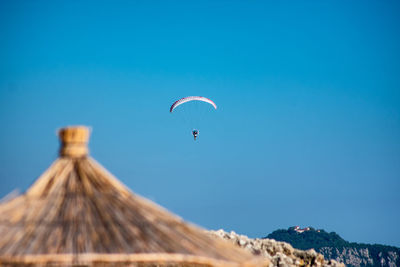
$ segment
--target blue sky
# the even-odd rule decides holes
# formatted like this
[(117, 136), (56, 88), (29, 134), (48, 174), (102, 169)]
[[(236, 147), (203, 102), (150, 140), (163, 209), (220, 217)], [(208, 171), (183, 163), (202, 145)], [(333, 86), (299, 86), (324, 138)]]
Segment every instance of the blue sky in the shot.
[[(56, 159), (59, 145), (55, 130), (62, 126), (80, 124), (91, 126), (93, 130), (90, 142), (91, 155), (135, 192), (149, 198), (184, 218), (206, 228), (231, 230), (254, 237), (262, 237), (276, 229), (297, 225), (314, 227), (336, 232), (348, 241), (400, 245), (400, 90), (400, 4), (396, 1), (0, 1), (0, 122), (3, 128), (0, 134), (0, 196), (4, 196), (16, 188), (23, 191)], [(194, 142), (187, 125), (167, 110), (176, 99), (189, 95), (201, 95), (213, 99), (219, 107), (217, 111), (204, 113), (198, 141)]]

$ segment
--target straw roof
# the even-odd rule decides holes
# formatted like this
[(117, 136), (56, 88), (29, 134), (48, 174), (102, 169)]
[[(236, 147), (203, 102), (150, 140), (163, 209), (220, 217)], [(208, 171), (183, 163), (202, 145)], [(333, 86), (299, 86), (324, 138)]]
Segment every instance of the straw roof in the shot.
[(88, 156), (87, 143), (90, 131), (85, 127), (80, 126), (61, 129), (60, 134), (61, 144), (60, 157), (38, 179), (24, 194), (0, 205), (0, 266), (127, 266), (157, 265), (204, 266), (258, 266), (267, 264), (267, 262), (223, 240), (218, 240), (208, 236), (203, 229), (185, 222), (180, 218), (148, 200), (133, 193), (122, 184), (93, 159)]

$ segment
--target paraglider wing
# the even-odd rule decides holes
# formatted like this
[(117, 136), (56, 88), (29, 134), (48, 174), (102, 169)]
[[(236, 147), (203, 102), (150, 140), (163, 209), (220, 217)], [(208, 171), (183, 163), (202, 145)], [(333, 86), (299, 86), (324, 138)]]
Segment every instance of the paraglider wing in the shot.
[(211, 104), (216, 110), (217, 108), (217, 107), (215, 103), (211, 100), (207, 98), (199, 96), (188, 96), (190, 97), (185, 97), (180, 99), (173, 103), (171, 107), (170, 108), (170, 112), (172, 112), (175, 108), (184, 103), (191, 101), (202, 101)]

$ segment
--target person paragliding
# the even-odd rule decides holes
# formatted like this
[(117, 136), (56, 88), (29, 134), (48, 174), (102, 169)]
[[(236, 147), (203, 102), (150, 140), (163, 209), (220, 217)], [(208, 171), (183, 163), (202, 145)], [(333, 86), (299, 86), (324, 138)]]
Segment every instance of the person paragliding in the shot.
[[(197, 96), (189, 96), (180, 99), (174, 102), (170, 108), (170, 113), (171, 113), (179, 106), (185, 103), (193, 101), (198, 101), (207, 103), (213, 106), (215, 110), (217, 107), (215, 103), (211, 100), (205, 97)], [(199, 134), (199, 130), (197, 129), (193, 129), (192, 127), (192, 134), (194, 138), (194, 140), (196, 140)]]
[(194, 139), (195, 140), (196, 140), (199, 133), (200, 132), (196, 129), (195, 128), (192, 132)]

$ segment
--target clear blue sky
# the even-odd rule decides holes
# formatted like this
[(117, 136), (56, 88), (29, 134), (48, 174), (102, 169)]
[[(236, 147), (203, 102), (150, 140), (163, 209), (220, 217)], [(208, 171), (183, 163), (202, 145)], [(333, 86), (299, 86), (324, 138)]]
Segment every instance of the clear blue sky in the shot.
[[(0, 1), (0, 125), (0, 197), (17, 188), (23, 191), (57, 158), (58, 143), (56, 129), (66, 125), (85, 124), (93, 128), (90, 144), (91, 155), (135, 192), (151, 199), (187, 220), (210, 229), (223, 229), (261, 238), (276, 229), (297, 225), (314, 227), (336, 232), (349, 241), (400, 245), (400, 5), (397, 1), (76, 1)], [(170, 104), (177, 99), (189, 95), (201, 95), (214, 99), (220, 109), (207, 115), (198, 141), (194, 142), (189, 132), (168, 111)]]

